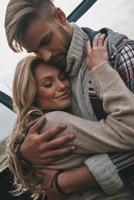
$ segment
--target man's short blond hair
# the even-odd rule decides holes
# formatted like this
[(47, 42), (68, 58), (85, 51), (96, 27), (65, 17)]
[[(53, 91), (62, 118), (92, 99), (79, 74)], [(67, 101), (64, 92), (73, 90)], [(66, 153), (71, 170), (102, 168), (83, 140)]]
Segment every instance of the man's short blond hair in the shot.
[(54, 3), (53, 5), (52, 0), (10, 0), (8, 5), (7, 8), (5, 16), (5, 27), (6, 35), (9, 46), (13, 51), (17, 52), (22, 51), (22, 42), (28, 27), (32, 21), (33, 20), (39, 18), (41, 12), (43, 11), (43, 15), (45, 15), (45, 19), (47, 19), (48, 20), (51, 16), (52, 18), (52, 8), (54, 8)]

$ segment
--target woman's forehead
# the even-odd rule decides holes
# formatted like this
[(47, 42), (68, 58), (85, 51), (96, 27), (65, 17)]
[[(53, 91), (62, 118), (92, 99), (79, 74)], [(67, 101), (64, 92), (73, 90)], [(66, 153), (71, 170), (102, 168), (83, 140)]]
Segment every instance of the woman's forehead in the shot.
[(38, 64), (35, 68), (35, 74), (36, 78), (40, 77), (39, 78), (43, 77), (47, 76), (45, 77), (49, 76), (53, 76), (58, 75), (61, 71), (57, 68), (55, 67), (57, 66), (50, 65), (45, 63), (42, 63)]

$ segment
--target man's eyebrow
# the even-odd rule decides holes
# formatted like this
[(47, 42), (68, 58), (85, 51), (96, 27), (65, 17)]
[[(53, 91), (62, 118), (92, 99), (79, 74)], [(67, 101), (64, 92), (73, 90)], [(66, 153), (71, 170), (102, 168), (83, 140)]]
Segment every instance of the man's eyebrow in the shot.
[(41, 44), (46, 42), (47, 43), (48, 38), (49, 40), (50, 34), (49, 33), (47, 34), (43, 37), (41, 39), (39, 43), (35, 49), (31, 49), (27, 50), (27, 53), (36, 52), (37, 52), (38, 48), (43, 45)]
[(34, 51), (28, 50), (25, 51), (28, 53), (30, 53)]
[(43, 37), (40, 41), (38, 45), (35, 49), (31, 49), (27, 50), (27, 53), (36, 52), (37, 52), (37, 51), (40, 46), (42, 46), (42, 43), (46, 40), (47, 42), (47, 38), (45, 37)]
[(50, 34), (48, 32), (40, 41), (38, 47), (39, 45), (39, 47), (43, 45), (41, 44), (47, 43), (50, 37)]

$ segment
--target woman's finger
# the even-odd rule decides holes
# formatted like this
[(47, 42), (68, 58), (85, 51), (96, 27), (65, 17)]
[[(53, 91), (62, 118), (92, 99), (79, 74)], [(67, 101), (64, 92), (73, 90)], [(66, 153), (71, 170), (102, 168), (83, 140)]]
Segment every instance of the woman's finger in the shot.
[(29, 129), (28, 134), (35, 134), (37, 131), (39, 134), (41, 127), (42, 129), (42, 127), (46, 122), (46, 117), (44, 116), (42, 117)]
[(89, 55), (92, 50), (91, 42), (92, 41), (88, 40), (87, 45), (87, 55)]
[(104, 46), (107, 50), (108, 41), (108, 37), (106, 37), (104, 41), (103, 47)]
[(67, 125), (62, 124), (64, 125), (55, 126), (57, 127), (49, 128), (48, 130), (42, 131), (41, 136), (40, 134), (40, 139), (45, 142), (50, 140), (52, 138), (59, 134), (61, 132), (65, 130), (66, 126)]
[(55, 158), (57, 160), (61, 159), (61, 155), (62, 157), (71, 153), (75, 153), (73, 152), (78, 148), (74, 145), (71, 146), (68, 146), (60, 149), (52, 150), (44, 154), (44, 157), (42, 154), (42, 160), (45, 159), (45, 160), (48, 159), (54, 159)]
[(93, 40), (92, 44), (92, 48), (95, 49), (98, 47), (98, 38), (100, 37), (101, 33), (100, 33), (96, 34), (96, 35)]
[(98, 47), (101, 47), (99, 48), (103, 47), (106, 35), (105, 34), (101, 34), (98, 38)]

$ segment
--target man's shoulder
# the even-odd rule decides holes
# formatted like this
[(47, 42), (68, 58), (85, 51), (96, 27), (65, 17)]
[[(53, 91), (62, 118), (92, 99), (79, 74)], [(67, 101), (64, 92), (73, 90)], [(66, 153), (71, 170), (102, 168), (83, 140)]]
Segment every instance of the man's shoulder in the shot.
[(81, 27), (83, 31), (87, 34), (90, 40), (94, 40), (93, 39), (95, 36), (99, 31), (95, 31), (92, 29), (88, 27)]

